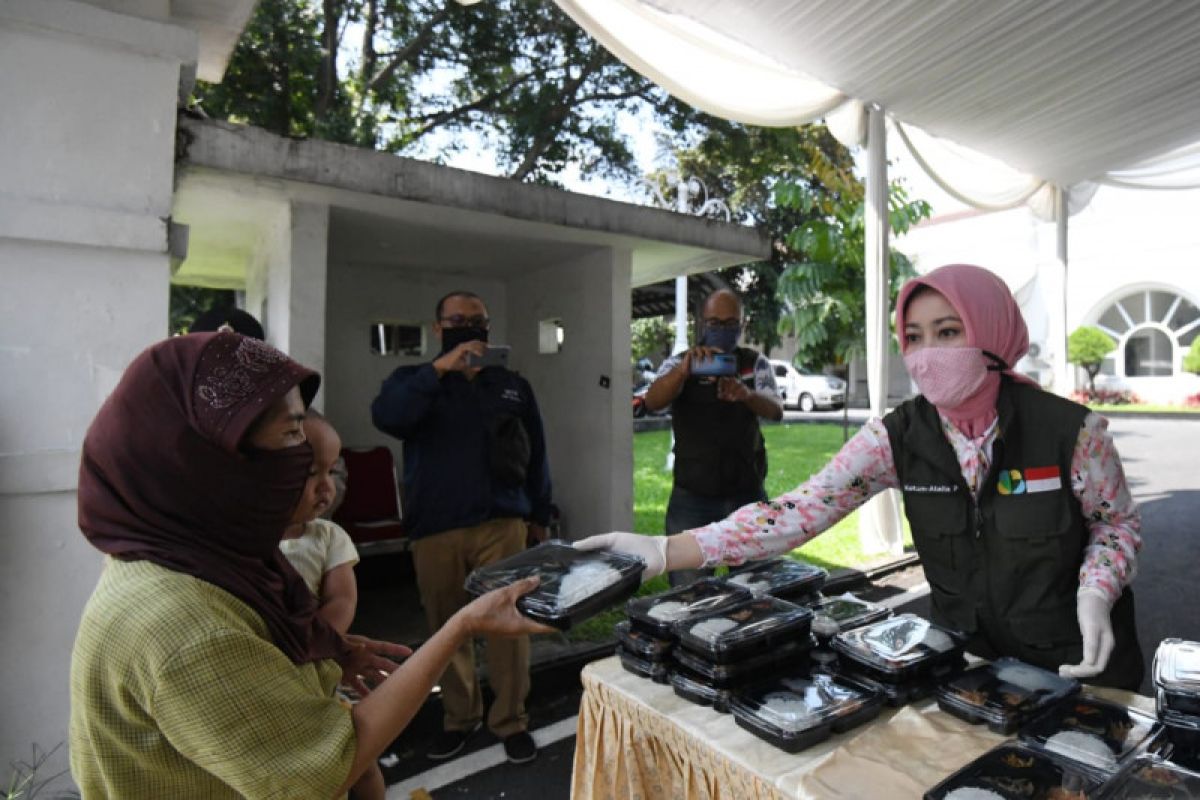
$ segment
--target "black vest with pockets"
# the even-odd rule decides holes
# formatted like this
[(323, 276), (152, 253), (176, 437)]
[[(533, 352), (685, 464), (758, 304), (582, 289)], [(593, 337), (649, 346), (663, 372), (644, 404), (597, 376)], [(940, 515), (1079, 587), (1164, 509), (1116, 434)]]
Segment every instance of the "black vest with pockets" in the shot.
[[(710, 497), (729, 497), (755, 492), (761, 488), (767, 472), (767, 457), (757, 415), (743, 403), (722, 401), (717, 398), (717, 378), (690, 375), (671, 407), (672, 423), (675, 439), (674, 484), (694, 494)], [(736, 351), (738, 377), (754, 390), (754, 368), (760, 355), (752, 349), (739, 347)]]
[[(1078, 574), (1089, 535), (1078, 500), (1071, 489), (1071, 467), (1076, 441), (1089, 409), (1036, 388), (1004, 379), (998, 401), (999, 430), (993, 445), (993, 464), (981, 481), (978, 502), (972, 498), (951, 445), (944, 436), (936, 409), (921, 396), (905, 402), (884, 418), (911, 531), (930, 587), (934, 622), (970, 634), (969, 650), (987, 659), (1006, 654), (1048, 669), (1082, 661), (1082, 643), (1076, 614)], [(1116, 647), (1107, 670), (1091, 682), (1137, 689), (1143, 668), (1134, 626), (1132, 593), (1126, 589), (1112, 613)]]

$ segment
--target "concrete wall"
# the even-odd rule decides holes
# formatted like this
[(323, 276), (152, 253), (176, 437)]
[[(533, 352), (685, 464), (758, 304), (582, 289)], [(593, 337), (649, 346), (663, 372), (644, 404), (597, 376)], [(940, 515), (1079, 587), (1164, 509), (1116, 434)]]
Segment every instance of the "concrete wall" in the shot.
[[(388, 443), (401, 465), (402, 449), (398, 441), (376, 430), (371, 423), (370, 405), (385, 378), (399, 366), (431, 360), (438, 350), (438, 343), (430, 330), (437, 300), (450, 291), (466, 288), (483, 297), (493, 318), (491, 337), (497, 344), (507, 341), (507, 321), (504, 315), (508, 291), (502, 281), (494, 278), (339, 262), (335, 260), (329, 267), (325, 320), (326, 348), (324, 382), (325, 409), (347, 446), (368, 446)], [(426, 327), (426, 353), (419, 357), (374, 355), (370, 350), (369, 325), (376, 319), (419, 323)], [(524, 355), (516, 352), (513, 359), (519, 370)]]
[(58, 0), (15, 0), (0, 5), (0, 104), (10, 111), (0, 128), (0, 335), (0, 599), (5, 612), (0, 628), (0, 765), (28, 756), (32, 742), (48, 748), (66, 740), (69, 709), (68, 678), (71, 649), (80, 614), (102, 564), (100, 554), (84, 542), (75, 522), (79, 447), (94, 413), (134, 355), (167, 332), (168, 263), (165, 222), (171, 207), (175, 113), (181, 63), (195, 60), (195, 36), (180, 29)]
[[(325, 409), (348, 446), (389, 444), (400, 464), (402, 445), (373, 428), (368, 409), (382, 382), (397, 366), (431, 360), (439, 345), (430, 330), (436, 300), (453, 289), (467, 288), (483, 296), (492, 318), (491, 342), (513, 346), (511, 366), (528, 378), (535, 391), (546, 427), (555, 499), (570, 533), (575, 536), (622, 528), (632, 524), (632, 422), (627, 399), (631, 390), (628, 366), (631, 263), (629, 252), (598, 248), (583, 257), (518, 276), (470, 275), (332, 261), (329, 269), (326, 314)], [(422, 357), (373, 355), (369, 347), (369, 324), (378, 320), (425, 324), (428, 344)], [(562, 320), (566, 335), (561, 353), (539, 354), (538, 322), (551, 318)], [(609, 386), (601, 387), (601, 376), (607, 376)]]
[[(604, 248), (572, 262), (521, 276), (510, 283), (508, 307), (510, 342), (521, 355), (517, 368), (529, 379), (537, 396), (545, 424), (555, 499), (562, 512), (565, 532), (572, 538), (613, 530), (629, 530), (632, 523), (632, 419), (628, 400), (632, 391), (628, 357), (630, 349), (630, 253)], [(538, 354), (539, 321), (560, 318), (564, 327), (564, 341), (560, 353)]]

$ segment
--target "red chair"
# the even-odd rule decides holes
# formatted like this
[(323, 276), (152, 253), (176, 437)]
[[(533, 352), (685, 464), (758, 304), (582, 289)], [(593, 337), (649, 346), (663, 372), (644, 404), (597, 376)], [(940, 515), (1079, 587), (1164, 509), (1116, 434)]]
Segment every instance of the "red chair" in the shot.
[(408, 546), (408, 540), (404, 535), (397, 477), (392, 453), (385, 445), (368, 448), (343, 448), (341, 452), (347, 471), (345, 498), (333, 516), (333, 520), (344, 528), (355, 543), (361, 556), (404, 551)]

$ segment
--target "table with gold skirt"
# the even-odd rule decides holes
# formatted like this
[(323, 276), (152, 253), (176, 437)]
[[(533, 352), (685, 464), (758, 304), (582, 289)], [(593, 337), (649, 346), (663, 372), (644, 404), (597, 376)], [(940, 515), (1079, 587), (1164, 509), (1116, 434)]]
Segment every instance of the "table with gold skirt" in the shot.
[[(774, 800), (784, 798), (855, 800), (878, 798), (919, 800), (928, 788), (1007, 738), (943, 713), (931, 699), (897, 709), (885, 708), (877, 719), (795, 754), (786, 753), (737, 726), (733, 715), (720, 713), (677, 696), (670, 685), (661, 685), (626, 672), (615, 656), (587, 665), (582, 674), (584, 690), (580, 708), (572, 784), (573, 800)], [(1153, 700), (1128, 693), (1095, 688), (1094, 693), (1153, 713)]]

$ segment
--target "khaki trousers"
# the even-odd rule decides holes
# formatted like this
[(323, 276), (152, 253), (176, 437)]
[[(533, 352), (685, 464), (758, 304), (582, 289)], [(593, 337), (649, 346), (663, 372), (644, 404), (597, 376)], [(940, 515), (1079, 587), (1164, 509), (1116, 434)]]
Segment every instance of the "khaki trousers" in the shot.
[[(448, 530), (415, 540), (412, 549), (419, 591), (431, 632), (440, 629), (470, 598), (464, 589), (465, 578), (472, 570), (523, 551), (526, 543), (526, 523), (518, 518), (499, 518), (471, 527)], [(487, 716), (487, 727), (500, 739), (527, 729), (528, 719), (524, 705), (529, 689), (529, 637), (486, 638), (486, 654), (489, 682), (496, 696)], [(467, 731), (482, 719), (482, 694), (476, 675), (473, 641), (467, 641), (453, 656), (440, 681), (444, 710), (444, 730)]]

